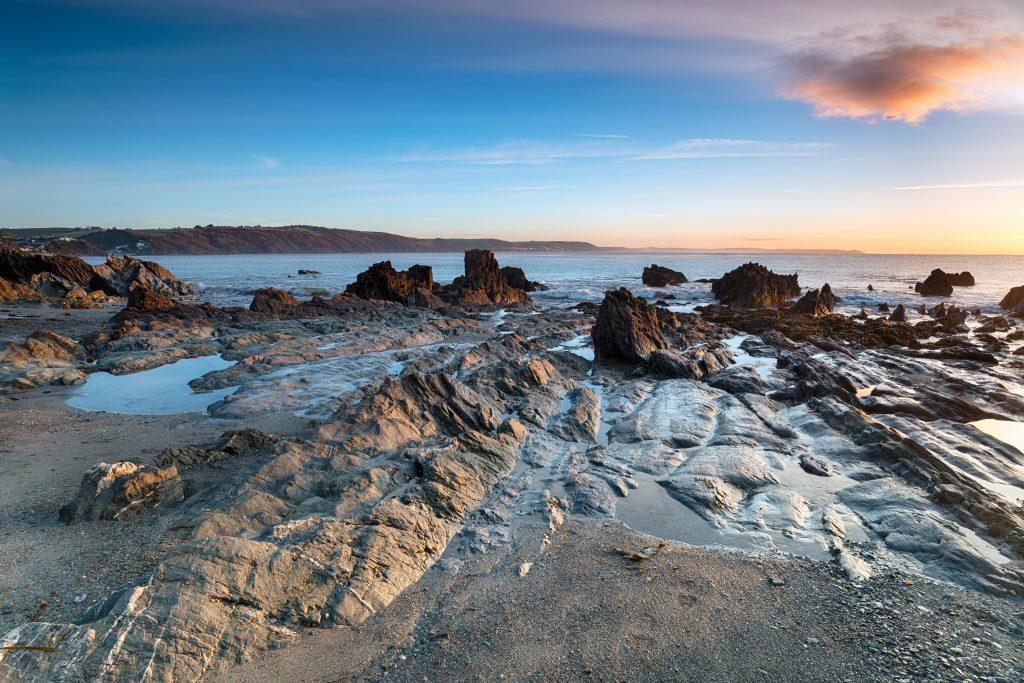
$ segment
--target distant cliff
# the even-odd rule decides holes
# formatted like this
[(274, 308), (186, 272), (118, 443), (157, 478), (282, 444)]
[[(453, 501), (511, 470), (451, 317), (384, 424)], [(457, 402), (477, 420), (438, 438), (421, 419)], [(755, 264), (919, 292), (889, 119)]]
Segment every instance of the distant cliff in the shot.
[(586, 242), (562, 241), (537, 241), (517, 242), (486, 238), (472, 239), (413, 238), (382, 232), (371, 232), (310, 226), (256, 227), (208, 226), (187, 229), (151, 230), (88, 229), (8, 230), (0, 234), (25, 245), (68, 254), (87, 255), (118, 252), (155, 255), (322, 253), (346, 253), (459, 252), (473, 248), (502, 252), (594, 252), (606, 250)]

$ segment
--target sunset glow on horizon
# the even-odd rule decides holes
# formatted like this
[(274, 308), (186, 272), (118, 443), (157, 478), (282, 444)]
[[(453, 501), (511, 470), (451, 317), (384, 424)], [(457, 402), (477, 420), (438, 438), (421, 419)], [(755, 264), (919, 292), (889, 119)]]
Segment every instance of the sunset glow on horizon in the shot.
[(310, 224), (427, 237), (582, 240), (603, 246), (709, 249), (841, 249), (880, 253), (1024, 254), (1024, 6), (1010, 0), (814, 2), (808, 0), (689, 2), (585, 0), (485, 2), (481, 0), (371, 2), (356, 0), (130, 2), (126, 0), (13, 0), (0, 6), (0, 82), (0, 228), (83, 226), (162, 228), (178, 226)]

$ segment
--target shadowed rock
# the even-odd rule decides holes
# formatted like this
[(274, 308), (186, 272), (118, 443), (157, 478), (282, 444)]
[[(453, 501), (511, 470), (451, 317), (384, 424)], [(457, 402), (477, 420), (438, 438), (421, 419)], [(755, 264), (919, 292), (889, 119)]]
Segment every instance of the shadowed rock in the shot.
[(974, 276), (968, 271), (964, 271), (957, 273), (947, 273), (947, 278), (951, 285), (964, 287), (975, 286), (976, 282)]
[(366, 299), (386, 300), (404, 304), (418, 288), (430, 293), (433, 289), (434, 285), (431, 266), (415, 264), (405, 271), (396, 271), (389, 260), (371, 265), (368, 269), (357, 276), (356, 283), (349, 284), (344, 293)]
[(510, 266), (501, 267), (501, 272), (509, 286), (522, 290), (526, 292), (544, 291), (549, 287), (539, 282), (529, 280), (521, 268)]
[(907, 314), (905, 306), (901, 302), (889, 317), (889, 321), (895, 323), (907, 323)]
[(274, 288), (266, 288), (257, 291), (249, 307), (249, 311), (279, 315), (284, 314), (299, 304), (299, 301), (292, 295), (282, 290)]
[(655, 287), (661, 287), (686, 283), (689, 282), (683, 273), (653, 263), (650, 267), (645, 267), (642, 276), (642, 281), (644, 285)]
[(747, 308), (779, 308), (785, 305), (789, 299), (800, 294), (797, 274), (787, 275), (779, 275), (772, 272), (762, 265), (753, 262), (742, 265), (712, 283), (712, 293), (723, 304)]
[(732, 353), (723, 345), (719, 344), (714, 346), (703, 346), (682, 350), (669, 349), (652, 351), (648, 360), (648, 368), (654, 374), (672, 378), (700, 379), (729, 367), (733, 359)]
[(626, 287), (607, 291), (598, 311), (596, 323), (591, 332), (597, 358), (619, 360), (631, 363), (645, 363), (653, 351), (668, 348), (661, 330), (657, 309), (645, 300), (635, 296)]
[(934, 269), (924, 282), (915, 284), (915, 291), (919, 293), (923, 296), (950, 296), (953, 291), (953, 286), (947, 274), (940, 269)]
[(191, 283), (180, 281), (172, 272), (155, 262), (138, 260), (128, 255), (122, 258), (110, 255), (103, 264), (94, 267), (96, 274), (104, 280), (103, 289), (109, 293), (126, 297), (135, 287), (144, 286), (166, 296), (179, 296), (193, 293), (196, 289)]
[(15, 249), (0, 249), (0, 276), (13, 284), (30, 284), (34, 275), (48, 273), (74, 284), (90, 290), (97, 289), (104, 289), (107, 285), (91, 266), (80, 258), (13, 248)]
[(1018, 317), (1024, 317), (1024, 285), (1012, 288), (1004, 297), (1000, 303), (1001, 308), (1012, 311), (1011, 315)]
[(820, 316), (830, 314), (838, 302), (838, 298), (832, 292), (827, 282), (822, 288), (809, 291), (802, 297), (789, 309), (790, 313), (803, 315)]

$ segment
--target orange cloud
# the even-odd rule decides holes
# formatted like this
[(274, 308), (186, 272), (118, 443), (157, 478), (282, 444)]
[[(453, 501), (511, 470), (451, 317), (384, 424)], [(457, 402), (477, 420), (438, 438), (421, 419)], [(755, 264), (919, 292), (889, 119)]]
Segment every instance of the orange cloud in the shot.
[(793, 79), (782, 91), (783, 96), (811, 104), (818, 117), (883, 118), (918, 123), (937, 110), (962, 111), (983, 108), (989, 104), (988, 92), (1008, 83), (1024, 81), (1024, 35), (1000, 34), (957, 44), (935, 45), (911, 42), (900, 36), (875, 40), (859, 37), (851, 50), (818, 47), (791, 56), (786, 60)]

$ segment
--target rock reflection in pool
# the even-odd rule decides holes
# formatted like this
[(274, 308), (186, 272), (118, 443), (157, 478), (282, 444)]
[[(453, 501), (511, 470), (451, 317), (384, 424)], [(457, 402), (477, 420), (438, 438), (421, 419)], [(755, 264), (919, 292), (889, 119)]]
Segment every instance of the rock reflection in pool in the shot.
[(194, 392), (189, 385), (189, 381), (210, 372), (230, 367), (234, 363), (215, 355), (185, 359), (149, 370), (127, 375), (112, 375), (106, 372), (100, 372), (90, 375), (85, 384), (78, 388), (67, 403), (74, 407), (91, 411), (147, 415), (204, 412), (208, 406), (232, 393), (237, 387), (232, 387), (201, 393)]

